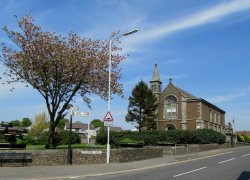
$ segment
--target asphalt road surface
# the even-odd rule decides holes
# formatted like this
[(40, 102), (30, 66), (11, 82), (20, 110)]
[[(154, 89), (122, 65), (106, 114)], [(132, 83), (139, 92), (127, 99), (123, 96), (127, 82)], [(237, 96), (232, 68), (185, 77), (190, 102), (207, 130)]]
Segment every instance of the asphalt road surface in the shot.
[(134, 171), (134, 172), (129, 171), (118, 174), (101, 175), (89, 177), (83, 177), (78, 179), (95, 180), (167, 180), (171, 179), (178, 180), (250, 180), (250, 146), (245, 148), (239, 149), (236, 151), (221, 155), (202, 159), (169, 165), (164, 166), (150, 169)]

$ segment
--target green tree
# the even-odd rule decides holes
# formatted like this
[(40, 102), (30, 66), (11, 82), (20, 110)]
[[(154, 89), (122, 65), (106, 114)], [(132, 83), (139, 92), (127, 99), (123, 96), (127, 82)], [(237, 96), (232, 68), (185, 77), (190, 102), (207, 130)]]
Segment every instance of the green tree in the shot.
[(14, 127), (20, 127), (21, 125), (21, 121), (19, 120), (13, 120), (9, 123), (12, 123)]
[[(10, 39), (17, 47), (2, 45), (2, 56), (0, 60), (6, 68), (4, 73), (7, 77), (6, 84), (22, 82), (38, 91), (44, 99), (48, 112), (50, 121), (50, 125), (48, 143), (48, 148), (55, 148), (55, 141), (54, 137), (55, 129), (66, 114), (71, 102), (77, 95), (81, 96), (84, 102), (90, 106), (90, 102), (89, 95), (96, 94), (102, 98), (107, 99), (108, 83), (108, 73), (109, 45), (108, 40), (103, 41), (99, 40), (93, 40), (81, 37), (74, 33), (70, 33), (68, 36), (64, 37), (53, 32), (42, 31), (41, 27), (35, 25), (32, 17), (28, 15), (17, 20), (20, 30), (15, 31), (9, 30), (6, 25), (3, 29)], [(112, 93), (122, 95), (122, 86), (119, 82), (121, 75), (119, 65), (121, 61), (126, 58), (117, 53), (112, 55), (112, 69), (111, 73), (112, 80), (111, 89)], [(121, 49), (113, 45), (111, 49), (117, 52)], [(118, 34), (112, 33), (111, 38)]]
[(61, 120), (60, 121), (58, 125), (58, 128), (62, 130), (64, 129), (65, 125), (65, 124), (69, 122), (69, 119), (64, 118)]
[(34, 138), (38, 138), (44, 131), (45, 130), (49, 128), (49, 119), (45, 112), (43, 112), (41, 113), (36, 115), (35, 117), (35, 121), (32, 126), (29, 132), (28, 131), (28, 135)]
[(95, 119), (93, 120), (92, 120), (90, 124), (91, 124), (96, 128), (100, 127), (104, 127), (104, 122), (99, 119)]
[(22, 121), (21, 125), (23, 126), (21, 127), (27, 127), (31, 125), (32, 123), (30, 119), (28, 118), (23, 118)]
[(128, 112), (126, 116), (126, 121), (129, 122), (135, 123), (139, 130), (140, 131), (144, 128), (148, 130), (152, 130), (156, 129), (156, 123), (155, 123), (157, 104), (157, 99), (154, 95), (152, 91), (150, 90), (145, 82), (141, 81), (140, 81), (135, 87), (132, 91), (132, 96), (129, 97), (129, 101)]

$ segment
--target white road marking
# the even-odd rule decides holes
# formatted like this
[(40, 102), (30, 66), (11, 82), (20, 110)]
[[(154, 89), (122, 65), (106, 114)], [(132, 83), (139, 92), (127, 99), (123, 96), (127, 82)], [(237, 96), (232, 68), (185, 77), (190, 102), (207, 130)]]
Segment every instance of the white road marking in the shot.
[(244, 155), (240, 156), (243, 157), (250, 156), (250, 154), (246, 154)]
[[(207, 159), (207, 158), (219, 156), (232, 153), (235, 151), (227, 151), (229, 152), (218, 153), (220, 154), (215, 154), (207, 156), (191, 159), (181, 161), (166, 163), (160, 164), (158, 165), (148, 166), (140, 168), (130, 169), (126, 170), (109, 172), (97, 174), (89, 174), (79, 175), (79, 179), (80, 178), (92, 177), (97, 176), (112, 175), (124, 173), (134, 172), (144, 170), (156, 168), (161, 167), (169, 166), (177, 164), (182, 164), (180, 163), (195, 161), (203, 159)], [(67, 176), (63, 176), (65, 177), (49, 178), (26, 178), (22, 180), (49, 180), (62, 179), (66, 179), (70, 178)]]
[(187, 174), (198, 171), (204, 169), (208, 168), (207, 167), (203, 167), (198, 169), (197, 169), (183, 173), (175, 175), (174, 177), (173, 175), (174, 178), (177, 177)]
[(232, 159), (225, 160), (218, 163), (219, 164), (220, 164), (230, 161), (234, 160), (236, 158), (232, 158)]

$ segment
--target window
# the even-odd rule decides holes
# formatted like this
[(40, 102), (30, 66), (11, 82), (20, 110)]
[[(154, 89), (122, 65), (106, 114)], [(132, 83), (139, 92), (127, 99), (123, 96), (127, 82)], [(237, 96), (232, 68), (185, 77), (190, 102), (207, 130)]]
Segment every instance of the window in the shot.
[(221, 115), (219, 113), (218, 118), (218, 122), (221, 126)]
[(214, 123), (217, 123), (217, 115), (218, 114), (214, 113)]
[(175, 130), (176, 129), (175, 125), (171, 124), (167, 124), (166, 128), (165, 129), (166, 131), (171, 130)]
[(212, 120), (212, 112), (210, 108), (210, 123)]
[(164, 104), (165, 102), (164, 107), (164, 118), (168, 118), (172, 119), (177, 117), (177, 98), (171, 95), (166, 98)]

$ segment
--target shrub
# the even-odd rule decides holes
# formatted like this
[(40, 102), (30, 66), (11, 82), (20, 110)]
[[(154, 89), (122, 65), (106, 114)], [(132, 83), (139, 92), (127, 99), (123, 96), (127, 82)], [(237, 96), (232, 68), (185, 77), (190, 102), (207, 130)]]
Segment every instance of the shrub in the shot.
[(244, 136), (241, 135), (237, 135), (237, 141), (240, 142), (245, 142)]
[(244, 140), (246, 143), (250, 143), (250, 136), (244, 135), (243, 136)]
[(133, 143), (144, 144), (144, 141), (140, 140), (135, 140), (130, 138), (126, 138), (122, 140), (121, 139), (120, 143)]
[[(45, 132), (43, 132), (39, 137), (33, 138), (32, 136), (28, 135), (27, 138), (28, 144), (35, 145), (46, 145), (48, 141), (49, 132), (47, 131)], [(55, 144), (56, 146), (66, 144), (68, 144), (69, 131), (62, 130), (62, 131), (57, 132), (56, 131), (54, 135), (56, 136), (55, 139)], [(80, 137), (77, 133), (73, 132), (72, 133), (72, 144), (79, 144), (81, 141)]]
[(226, 139), (225, 135), (222, 134), (211, 129), (199, 129), (201, 130), (196, 130), (194, 133), (194, 138), (196, 143), (205, 144), (216, 143), (221, 144), (225, 143), (225, 137)]
[(0, 143), (6, 143), (7, 142), (3, 134), (0, 134)]
[[(61, 144), (68, 144), (69, 138), (69, 133), (71, 132), (67, 131), (63, 130), (64, 131), (60, 131), (59, 130), (57, 139), (60, 143)], [(71, 141), (72, 144), (80, 144), (81, 142), (81, 140), (79, 134), (75, 133), (77, 132), (72, 132)]]
[(27, 145), (28, 143), (28, 141), (26, 137), (22, 137), (20, 138), (16, 138), (16, 144), (22, 144), (25, 145), (23, 144)]
[[(210, 129), (203, 129), (194, 131), (183, 130), (161, 131), (151, 131), (133, 132), (129, 131), (115, 132), (110, 131), (110, 144), (113, 146), (119, 146), (120, 142), (127, 138), (137, 141), (143, 141), (145, 146), (146, 145), (151, 146), (155, 146), (159, 144), (160, 143), (164, 143), (185, 144), (193, 144), (198, 143), (203, 144), (216, 143), (220, 144), (225, 143), (225, 135)], [(103, 128), (97, 135), (96, 139), (96, 143), (99, 144), (106, 144), (107, 140), (107, 131)]]

